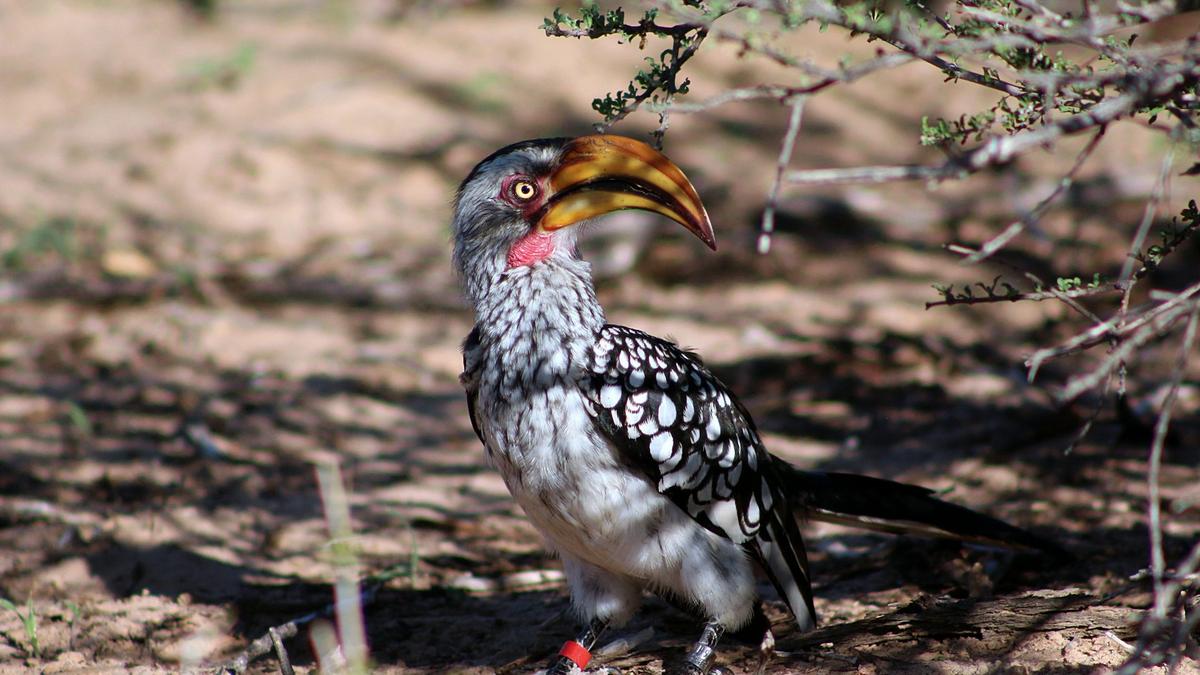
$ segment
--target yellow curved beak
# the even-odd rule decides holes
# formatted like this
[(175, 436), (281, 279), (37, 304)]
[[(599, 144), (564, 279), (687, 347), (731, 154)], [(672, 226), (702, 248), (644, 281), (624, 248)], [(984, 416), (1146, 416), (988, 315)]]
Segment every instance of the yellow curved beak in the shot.
[(638, 209), (661, 214), (681, 224), (712, 249), (716, 249), (715, 237), (709, 218), (697, 192), (680, 169), (664, 155), (643, 142), (615, 135), (590, 135), (577, 138), (568, 143), (557, 167), (550, 177), (551, 195), (537, 223), (541, 230), (549, 232), (601, 215), (623, 209)]

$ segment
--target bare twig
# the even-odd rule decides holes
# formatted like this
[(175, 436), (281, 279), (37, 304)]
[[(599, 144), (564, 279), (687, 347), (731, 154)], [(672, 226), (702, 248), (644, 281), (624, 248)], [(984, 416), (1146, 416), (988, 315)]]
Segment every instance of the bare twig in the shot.
[(1123, 640), (1110, 630), (1103, 632), (1104, 635), (1115, 643), (1125, 651), (1129, 653), (1133, 653), (1137, 650), (1135, 646)]
[(1111, 340), (1121, 340), (1153, 321), (1160, 319), (1163, 314), (1177, 309), (1180, 304), (1189, 301), (1200, 293), (1200, 282), (1181, 292), (1169, 300), (1148, 310), (1137, 312), (1138, 318), (1119, 326), (1118, 316), (1096, 324), (1086, 331), (1076, 336), (1059, 346), (1040, 349), (1025, 362), (1029, 370), (1029, 378), (1032, 382), (1043, 363), (1052, 359), (1082, 351)]
[(1105, 133), (1106, 127), (1102, 125), (1077, 157), (1072, 167), (1063, 178), (1059, 180), (1054, 190), (1042, 200), (1021, 219), (1013, 222), (1002, 232), (983, 244), (977, 251), (963, 260), (964, 264), (975, 264), (993, 255), (1028, 227), (1034, 224), (1049, 205), (1065, 192), (1073, 182), (1074, 177), (1083, 164), (1092, 153)]
[(888, 166), (858, 167), (842, 169), (821, 169), (789, 172), (784, 179), (790, 184), (817, 186), (835, 184), (879, 183), (906, 180), (934, 180), (965, 177), (968, 172), (954, 168), (949, 164), (938, 166)]
[(1012, 96), (1021, 96), (1030, 93), (1027, 89), (999, 78), (981, 74), (969, 70), (936, 55), (920, 49), (910, 44), (894, 38), (882, 38), (887, 42), (903, 52), (907, 53), (938, 68), (953, 78), (963, 80), (999, 91)]
[[(998, 293), (994, 290), (999, 283), (999, 278), (990, 286), (979, 284), (987, 293), (982, 296), (955, 294), (951, 286), (943, 290), (944, 299), (925, 303), (926, 310), (938, 306), (985, 304), (1005, 302), (1059, 300), (1069, 299), (1074, 300), (1095, 296), (1117, 293), (1124, 294), (1126, 287), (1117, 282), (1063, 291), (1051, 290), (1028, 292), (1020, 292), (1008, 284), (1004, 284), (1005, 293)], [(1132, 280), (1139, 280), (1159, 267), (1161, 263), (1200, 230), (1200, 218), (1195, 218), (1174, 232), (1170, 238), (1157, 247), (1154, 255), (1137, 256), (1142, 262), (1142, 266), (1133, 273)], [(948, 251), (964, 256), (974, 255), (978, 250), (957, 244), (950, 244), (945, 247)], [(1047, 288), (1046, 284), (1039, 279), (1033, 278), (1036, 288)], [(1194, 289), (1187, 289), (1180, 294), (1189, 298)], [(1179, 299), (1172, 294), (1159, 299), (1164, 300)], [(1099, 343), (1103, 339), (1085, 346), (1089, 347)]]
[(784, 137), (777, 163), (776, 173), (764, 211), (761, 223), (761, 230), (758, 242), (758, 252), (764, 255), (769, 251), (771, 236), (774, 230), (775, 220), (775, 214), (778, 204), (778, 198), (784, 174), (789, 163), (794, 149), (796, 137), (800, 131), (806, 97), (798, 97), (792, 101), (788, 127)]
[(784, 104), (798, 96), (816, 93), (835, 84), (851, 82), (877, 71), (891, 68), (911, 62), (912, 58), (906, 54), (895, 53), (886, 55), (845, 68), (840, 71), (821, 71), (825, 74), (820, 79), (801, 86), (774, 84), (732, 89), (702, 101), (694, 102), (676, 102), (652, 104), (647, 104), (642, 107), (651, 112), (659, 112), (665, 110), (681, 113), (693, 113), (704, 112), (728, 103), (767, 99), (775, 100)]
[(298, 632), (300, 627), (318, 618), (319, 613), (313, 613), (278, 626), (273, 627), (265, 634), (254, 640), (238, 656), (216, 669), (217, 673), (231, 673), (235, 675), (240, 675), (246, 672), (251, 662), (273, 650), (276, 640), (282, 641), (295, 636)]
[(1200, 303), (1192, 308), (1171, 384), (1156, 421), (1147, 479), (1149, 491), (1148, 498), (1148, 511), (1151, 557), (1151, 574), (1153, 585), (1153, 605), (1143, 620), (1137, 644), (1131, 656), (1117, 672), (1121, 675), (1131, 675), (1145, 666), (1170, 660), (1169, 673), (1173, 671), (1199, 619), (1200, 612), (1195, 612), (1190, 619), (1183, 613), (1178, 620), (1170, 617), (1172, 606), (1184, 611), (1186, 603), (1182, 596), (1183, 586), (1200, 565), (1200, 541), (1195, 545), (1176, 570), (1172, 578), (1168, 579), (1162, 537), (1160, 476), (1162, 456), (1178, 391), (1194, 344), (1200, 317)]
[(716, 30), (713, 35), (718, 41), (731, 43), (737, 46), (743, 54), (750, 52), (763, 56), (779, 65), (798, 70), (807, 75), (823, 81), (830, 80), (836, 80), (840, 77), (837, 72), (823, 67), (807, 59), (801, 59), (785, 52), (764, 41), (751, 39), (742, 33), (726, 30)]
[(940, 165), (926, 166), (863, 167), (851, 169), (829, 169), (791, 172), (786, 176), (788, 183), (812, 185), (839, 183), (876, 183), (913, 179), (936, 180), (963, 177), (989, 167), (1006, 163), (1019, 155), (1064, 136), (1106, 125), (1132, 112), (1138, 99), (1131, 95), (1123, 95), (1101, 102), (1089, 112), (1066, 118), (1052, 125), (1010, 136), (996, 136), (972, 150)]
[(1148, 512), (1150, 523), (1151, 564), (1153, 572), (1154, 594), (1153, 612), (1160, 618), (1166, 618), (1169, 603), (1164, 580), (1166, 570), (1165, 555), (1163, 550), (1160, 493), (1160, 481), (1162, 454), (1178, 392), (1196, 336), (1197, 320), (1200, 316), (1200, 304), (1192, 310), (1170, 386), (1157, 419), (1151, 450), (1148, 477)]
[(246, 671), (252, 661), (273, 651), (279, 656), (281, 670), (287, 675), (292, 669), (283, 641), (296, 636), (301, 627), (333, 616), (337, 621), (337, 630), (331, 635), (337, 650), (351, 673), (367, 673), (367, 657), (365, 633), (363, 625), (363, 608), (371, 604), (388, 576), (373, 577), (366, 587), (360, 589), (357, 573), (357, 558), (350, 546), (349, 540), (352, 535), (348, 502), (340, 472), (336, 465), (319, 465), (316, 470), (330, 536), (330, 547), (334, 555), (335, 579), (334, 585), (335, 601), (322, 609), (273, 627), (252, 642), (236, 657), (217, 668), (215, 673), (240, 675)]
[(294, 671), (287, 650), (283, 643), (283, 637), (276, 628), (272, 627), (268, 632), (277, 657), (280, 663), (280, 668), (282, 675), (294, 675)]
[[(1131, 245), (1116, 285), (1123, 290), (1118, 317), (1118, 325), (1124, 323), (1133, 289), (1137, 281), (1133, 274), (1133, 266), (1139, 255), (1165, 189), (1174, 155), (1174, 144), (1163, 157), (1159, 176), (1151, 195), (1147, 202), (1142, 220)], [(1125, 383), (1126, 363), (1122, 360), (1118, 365), (1119, 382), (1118, 395), (1125, 396)]]
[[(326, 605), (321, 609), (272, 627), (265, 633), (253, 641), (237, 656), (213, 670), (220, 674), (230, 673), (240, 675), (245, 672), (253, 661), (273, 651), (278, 652), (276, 641), (282, 642), (296, 636), (301, 628), (319, 619), (335, 616), (338, 610), (337, 602)], [(385, 582), (380, 580), (366, 585), (360, 594), (358, 601), (361, 607), (368, 607), (375, 601), (378, 591)]]
[(798, 94), (803, 93), (802, 88), (775, 84), (732, 89), (702, 101), (688, 102), (673, 102), (668, 106), (650, 104), (644, 107), (649, 111), (656, 112), (662, 109), (668, 109), (676, 113), (693, 113), (704, 112), (729, 103), (767, 99), (782, 101)]
[(1143, 217), (1133, 240), (1119, 276), (1119, 283), (1123, 286), (1128, 284), (1127, 288), (1131, 289), (1133, 284), (1134, 266), (1139, 260), (1139, 254), (1143, 247), (1155, 214), (1164, 192), (1174, 157), (1174, 145), (1164, 155), (1161, 165), (1159, 177), (1144, 210)]
[(1097, 386), (1103, 379), (1120, 366), (1138, 349), (1149, 342), (1173, 330), (1179, 321), (1193, 312), (1200, 302), (1194, 301), (1176, 307), (1169, 311), (1163, 312), (1131, 334), (1094, 369), (1090, 372), (1073, 377), (1059, 396), (1062, 401), (1073, 400), (1084, 392)]

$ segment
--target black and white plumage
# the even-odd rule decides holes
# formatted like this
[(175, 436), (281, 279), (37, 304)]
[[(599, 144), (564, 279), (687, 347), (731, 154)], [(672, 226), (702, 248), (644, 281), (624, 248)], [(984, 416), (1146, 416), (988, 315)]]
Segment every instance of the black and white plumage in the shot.
[(691, 672), (708, 670), (714, 644), (723, 631), (740, 629), (761, 615), (753, 577), (756, 565), (768, 575), (804, 630), (816, 623), (805, 552), (796, 520), (797, 512), (884, 527), (897, 522), (897, 527), (1023, 545), (1040, 545), (1031, 535), (971, 511), (940, 502), (923, 489), (866, 477), (801, 472), (768, 454), (747, 411), (694, 354), (640, 331), (607, 323), (595, 295), (588, 266), (576, 253), (572, 224), (625, 207), (654, 211), (675, 220), (713, 247), (712, 229), (698, 195), (678, 168), (658, 152), (637, 141), (612, 135), (524, 142), (502, 149), (480, 163), (460, 187), (453, 224), (455, 264), (476, 314), (476, 325), (464, 344), (464, 375), (472, 424), (516, 501), (563, 561), (574, 609), (587, 628), (580, 641), (591, 642), (605, 626), (626, 621), (640, 604), (644, 589), (660, 593), (696, 612), (707, 624), (686, 665)]
[(611, 443), (650, 477), (659, 491), (704, 528), (740, 546), (760, 562), (785, 599), (802, 628), (811, 627), (815, 621), (804, 546), (786, 497), (782, 494), (772, 457), (768, 454), (746, 409), (704, 365), (698, 356), (666, 341), (623, 326), (606, 325), (600, 332), (592, 353), (591, 374), (585, 392), (591, 405), (589, 412)]

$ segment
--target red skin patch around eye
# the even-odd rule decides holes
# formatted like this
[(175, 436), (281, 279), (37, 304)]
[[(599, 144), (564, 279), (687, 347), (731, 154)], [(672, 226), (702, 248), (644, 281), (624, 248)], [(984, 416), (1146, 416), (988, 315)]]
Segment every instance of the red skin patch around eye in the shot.
[[(554, 234), (533, 229), (512, 245), (507, 256), (508, 269), (532, 265), (545, 259), (552, 255), (555, 249)], [(522, 215), (527, 219), (532, 219), (544, 203), (547, 186), (545, 178), (537, 180), (538, 190), (534, 198), (524, 202), (515, 199), (512, 193), (512, 183), (517, 180), (534, 181), (529, 176), (514, 174), (505, 178), (501, 184), (498, 198), (521, 210)]]
[(520, 238), (510, 249), (507, 256), (507, 264), (509, 269), (532, 265), (545, 259), (552, 255), (555, 249), (554, 234), (541, 232), (533, 228), (529, 233)]
[(507, 203), (521, 210), (523, 216), (530, 217), (540, 209), (544, 201), (546, 187), (544, 179), (537, 182), (538, 187), (537, 192), (532, 199), (524, 201), (517, 199), (513, 194), (512, 184), (518, 180), (531, 181), (535, 179), (519, 174), (507, 176), (502, 182), (497, 197)]

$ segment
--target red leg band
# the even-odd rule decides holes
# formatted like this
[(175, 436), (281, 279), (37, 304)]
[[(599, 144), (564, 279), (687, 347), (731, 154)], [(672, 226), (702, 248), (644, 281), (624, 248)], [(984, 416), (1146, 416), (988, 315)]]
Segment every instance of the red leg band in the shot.
[(579, 667), (581, 671), (585, 669), (591, 658), (591, 653), (575, 640), (568, 640), (562, 647), (559, 654), (571, 660)]

